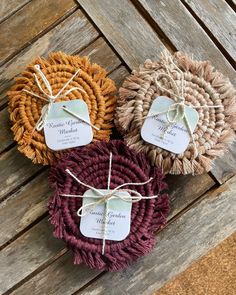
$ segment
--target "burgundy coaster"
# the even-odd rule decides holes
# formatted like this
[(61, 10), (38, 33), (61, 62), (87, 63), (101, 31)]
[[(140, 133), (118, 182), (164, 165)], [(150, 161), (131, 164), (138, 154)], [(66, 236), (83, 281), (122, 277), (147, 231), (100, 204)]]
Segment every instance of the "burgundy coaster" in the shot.
[[(164, 176), (159, 168), (155, 167), (151, 167), (148, 159), (144, 154), (131, 151), (122, 141), (115, 140), (108, 142), (100, 142), (81, 148), (76, 149), (67, 154), (56, 164), (51, 169), (49, 180), (51, 185), (54, 189), (54, 193), (49, 202), (49, 206), (50, 220), (54, 227), (54, 236), (63, 239), (67, 245), (74, 253), (74, 264), (84, 263), (92, 268), (103, 269), (111, 271), (121, 270), (139, 257), (149, 253), (154, 246), (155, 242), (155, 237), (154, 232), (164, 226), (169, 209), (169, 199), (168, 194), (163, 191), (168, 187), (163, 180)], [(144, 185), (139, 186), (127, 185), (125, 188), (138, 191), (143, 196), (148, 196), (159, 195), (159, 197), (154, 199), (144, 200), (137, 202), (132, 205), (131, 219), (131, 229), (129, 234), (125, 240), (119, 241), (114, 241), (106, 240), (105, 252), (102, 256), (102, 239), (88, 238), (82, 235), (79, 228), (80, 224), (80, 218), (77, 214), (77, 210), (82, 206), (82, 198), (73, 198), (61, 196), (61, 194), (78, 194), (83, 195), (87, 188), (75, 181), (65, 170), (68, 169), (83, 182), (98, 189), (106, 189), (108, 176), (110, 151), (112, 154), (112, 167), (110, 187), (112, 189), (124, 183), (130, 182), (134, 183), (146, 182), (150, 177), (154, 177), (152, 181)]]

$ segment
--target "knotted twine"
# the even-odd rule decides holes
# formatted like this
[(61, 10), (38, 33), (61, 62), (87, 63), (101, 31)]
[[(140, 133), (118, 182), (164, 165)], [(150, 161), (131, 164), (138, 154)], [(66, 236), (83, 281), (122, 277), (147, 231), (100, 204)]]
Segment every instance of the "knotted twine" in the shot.
[[(13, 124), (12, 129), (14, 134), (14, 138), (19, 145), (18, 149), (28, 157), (35, 163), (50, 164), (60, 157), (66, 151), (55, 152), (49, 149), (46, 145), (42, 128), (43, 124), (41, 119), (44, 119), (47, 112), (48, 107), (42, 109), (46, 105), (50, 107), (51, 103), (64, 100), (83, 99), (88, 106), (91, 125), (93, 126), (94, 140), (108, 140), (110, 136), (112, 127), (112, 123), (116, 101), (114, 94), (116, 88), (113, 81), (107, 77), (106, 70), (96, 64), (91, 64), (87, 57), (71, 56), (60, 52), (50, 53), (48, 59), (38, 58), (31, 64), (26, 69), (16, 80), (15, 84), (8, 93), (10, 118)], [(34, 65), (38, 65), (49, 83), (50, 87), (45, 82)]]
[[(107, 142), (100, 142), (81, 148), (75, 149), (66, 155), (55, 165), (51, 168), (49, 181), (54, 189), (54, 193), (49, 202), (49, 210), (51, 223), (54, 225), (54, 235), (59, 238), (63, 239), (74, 253), (74, 264), (84, 263), (93, 268), (111, 270), (111, 271), (123, 269), (139, 257), (150, 252), (154, 245), (155, 241), (154, 232), (164, 226), (169, 208), (168, 201), (168, 196), (164, 191), (166, 188), (166, 184), (163, 180), (164, 176), (159, 168), (151, 168), (147, 157), (143, 154), (137, 154), (120, 141), (114, 141)], [(138, 183), (145, 182), (151, 178), (152, 176), (153, 180), (141, 185), (136, 186), (129, 184), (124, 190), (136, 191), (136, 195), (130, 192), (134, 199), (138, 199), (142, 196), (158, 196), (158, 198), (144, 199), (133, 203), (131, 215), (131, 226), (130, 233), (126, 239), (122, 241), (114, 241), (106, 240), (106, 245), (104, 255), (102, 254), (103, 242), (101, 239), (88, 238), (82, 235), (79, 228), (80, 218), (77, 213), (81, 214), (82, 198), (78, 197), (68, 197), (68, 195), (78, 196), (82, 196), (88, 188), (82, 184), (85, 184), (92, 188), (102, 189), (108, 185), (112, 191), (116, 188), (125, 183)], [(109, 175), (110, 159), (110, 153), (112, 153), (112, 167), (111, 172)], [(72, 171), (80, 183), (69, 174), (66, 170)], [(109, 182), (107, 176), (110, 175)]]
[[(125, 80), (119, 92), (120, 94), (116, 115), (116, 126), (124, 136), (126, 142), (129, 146), (137, 151), (143, 151), (149, 156), (153, 165), (161, 166), (165, 173), (180, 174), (200, 174), (210, 170), (214, 159), (218, 156), (222, 156), (225, 150), (235, 137), (236, 122), (235, 124), (236, 114), (235, 91), (227, 78), (213, 68), (209, 61), (195, 61), (183, 53), (177, 51), (172, 58), (170, 54), (163, 54), (159, 62), (154, 62), (147, 60), (144, 65), (140, 65), (138, 70), (133, 71), (132, 75)], [(189, 145), (185, 152), (180, 154), (175, 154), (153, 145), (146, 142), (141, 138), (140, 130), (151, 106), (153, 100), (159, 95), (163, 95), (172, 98), (177, 104), (171, 106), (170, 112), (174, 111), (176, 115), (176, 119), (184, 119), (184, 109), (185, 105), (190, 106), (198, 111), (199, 115), (199, 121), (195, 131), (189, 130), (189, 134), (191, 134), (191, 140)]]

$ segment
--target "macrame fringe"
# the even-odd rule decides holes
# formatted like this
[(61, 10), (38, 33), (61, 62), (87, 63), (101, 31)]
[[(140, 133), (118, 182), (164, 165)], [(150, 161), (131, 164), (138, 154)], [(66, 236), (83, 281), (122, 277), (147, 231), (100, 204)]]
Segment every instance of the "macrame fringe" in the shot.
[[(42, 71), (47, 76), (55, 75), (57, 72), (62, 73), (69, 78), (71, 73), (78, 69), (82, 71), (78, 79), (84, 89), (88, 91), (89, 98), (84, 99), (94, 99), (91, 102), (91, 112), (90, 114), (100, 131), (94, 130), (94, 140), (108, 140), (113, 126), (114, 111), (116, 103), (116, 98), (114, 95), (116, 88), (114, 83), (111, 79), (107, 77), (107, 73), (105, 69), (96, 64), (90, 64), (88, 57), (71, 56), (61, 52), (56, 52), (49, 54), (48, 59), (37, 57), (21, 74), (21, 76), (15, 79), (16, 83), (7, 94), (9, 97), (9, 106), (10, 118), (13, 124), (12, 129), (14, 134), (14, 138), (19, 144), (19, 150), (23, 153), (35, 163), (40, 163), (45, 165), (53, 163), (62, 153), (52, 151), (46, 147), (45, 140), (42, 132), (34, 130), (34, 126), (39, 118), (40, 112), (37, 110), (43, 107), (42, 101), (32, 97), (30, 102), (27, 100), (30, 96), (21, 90), (26, 89), (34, 92), (38, 91), (34, 81), (35, 70), (34, 65), (39, 64)], [(52, 77), (52, 82), (56, 79)], [(35, 101), (34, 106), (31, 102)]]

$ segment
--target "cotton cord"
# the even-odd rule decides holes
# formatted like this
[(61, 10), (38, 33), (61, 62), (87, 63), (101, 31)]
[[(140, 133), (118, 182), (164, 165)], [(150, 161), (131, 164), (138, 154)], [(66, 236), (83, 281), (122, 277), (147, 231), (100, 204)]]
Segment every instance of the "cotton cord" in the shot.
[[(165, 52), (161, 57), (159, 61), (155, 62), (148, 60), (136, 70), (133, 71), (131, 76), (127, 77), (119, 91), (119, 97), (116, 110), (115, 123), (118, 129), (124, 137), (125, 141), (132, 149), (146, 153), (149, 157), (153, 165), (162, 167), (164, 173), (179, 174), (201, 174), (210, 170), (215, 158), (223, 155), (225, 151), (235, 138), (236, 122), (236, 113), (235, 90), (230, 82), (228, 78), (224, 77), (220, 72), (216, 71), (209, 61), (196, 61), (184, 53), (178, 52), (172, 56)], [(160, 95), (172, 98), (174, 102), (167, 111), (162, 113), (167, 115), (168, 125), (174, 124), (178, 119), (183, 119), (186, 126), (191, 137), (190, 143), (186, 151), (180, 154), (173, 153), (151, 144), (144, 141), (141, 136), (141, 129), (145, 118), (147, 118), (149, 110), (154, 99)], [(186, 117), (185, 109), (187, 105), (196, 109), (199, 115), (199, 120), (196, 129), (192, 131)]]
[(67, 108), (69, 107), (67, 107), (63, 106), (62, 109), (76, 118), (87, 124), (96, 130), (98, 130), (99, 132), (100, 129), (94, 125), (92, 124), (84, 118), (80, 116), (71, 110)]
[[(138, 154), (131, 150), (121, 141), (113, 140), (109, 142), (97, 142), (85, 147), (76, 149), (67, 154), (51, 168), (49, 180), (54, 192), (49, 201), (49, 208), (50, 220), (54, 227), (54, 235), (64, 240), (69, 248), (74, 252), (74, 264), (84, 263), (92, 268), (102, 269), (112, 271), (120, 270), (128, 266), (139, 257), (149, 253), (155, 244), (155, 239), (154, 232), (164, 226), (166, 222), (166, 217), (169, 210), (169, 198), (165, 191), (167, 186), (164, 180), (164, 176), (159, 168), (151, 168), (148, 158), (142, 153)], [(129, 192), (131, 197), (121, 196), (123, 200), (132, 202), (130, 233), (127, 238), (121, 241), (112, 241), (107, 238), (107, 229), (103, 230), (104, 235), (104, 239), (87, 238), (80, 233), (80, 218), (99, 204), (104, 204), (108, 201), (108, 211), (104, 213), (106, 217), (109, 211), (109, 199), (119, 197), (115, 194), (119, 191)], [(93, 201), (95, 203), (82, 208), (82, 200), (85, 190), (92, 189), (96, 194)], [(104, 195), (100, 190), (106, 188), (111, 192)]]
[(35, 163), (40, 163), (46, 165), (51, 164), (59, 159), (67, 150), (55, 152), (49, 149), (46, 144), (44, 134), (42, 129), (50, 107), (54, 102), (67, 101), (77, 99), (82, 99), (87, 105), (89, 111), (90, 125), (93, 129), (93, 140), (109, 140), (112, 131), (116, 98), (114, 94), (116, 90), (114, 82), (108, 78), (106, 70), (96, 64), (90, 64), (88, 57), (81, 57), (77, 55), (67, 55), (62, 52), (55, 52), (50, 54), (48, 58), (37, 58), (30, 64), (26, 68), (19, 77), (17, 77), (15, 83), (8, 93), (10, 118), (13, 125), (11, 128), (14, 134), (14, 138), (18, 144), (19, 151), (23, 153)]

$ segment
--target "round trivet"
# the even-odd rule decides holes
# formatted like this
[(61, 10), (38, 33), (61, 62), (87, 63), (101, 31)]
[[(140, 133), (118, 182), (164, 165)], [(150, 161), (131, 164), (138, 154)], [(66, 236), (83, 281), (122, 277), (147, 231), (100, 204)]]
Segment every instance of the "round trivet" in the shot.
[[(8, 93), (10, 118), (13, 124), (12, 129), (15, 139), (19, 145), (18, 149), (35, 163), (50, 164), (57, 158), (61, 156), (62, 152), (54, 152), (46, 146), (43, 130), (39, 131), (35, 128), (42, 114), (42, 109), (48, 102), (35, 96), (37, 95), (42, 97), (43, 91), (48, 95), (48, 90), (42, 78), (36, 70), (35, 65), (40, 69), (48, 81), (52, 89), (52, 94), (55, 95), (69, 82), (55, 102), (67, 100), (81, 99), (85, 101), (88, 107), (91, 124), (95, 125), (99, 130), (93, 129), (94, 136), (94, 140), (108, 140), (111, 133), (112, 123), (116, 99), (113, 94), (116, 88), (114, 83), (111, 79), (107, 78), (106, 70), (96, 64), (91, 64), (87, 57), (71, 56), (61, 52), (50, 53), (48, 59), (38, 58), (27, 67), (16, 80), (15, 84)], [(37, 77), (39, 82), (36, 83)]]
[[(214, 159), (219, 156), (223, 155), (228, 146), (235, 139), (236, 119), (236, 114), (235, 91), (228, 78), (224, 77), (220, 72), (216, 71), (209, 61), (195, 61), (184, 53), (178, 52), (172, 56), (166, 53), (162, 55), (161, 59), (156, 62), (148, 60), (132, 73), (124, 82), (119, 92), (120, 96), (118, 100), (118, 104), (115, 122), (118, 129), (124, 136), (125, 141), (127, 145), (136, 151), (142, 151), (148, 155), (152, 164), (161, 167), (165, 173), (178, 174), (200, 174), (210, 170)], [(168, 97), (172, 99), (176, 103), (176, 89), (173, 89), (173, 84), (169, 76), (173, 79), (176, 85), (180, 90), (183, 84), (183, 97), (180, 97), (181, 105), (191, 106), (196, 109), (199, 115), (199, 121), (186, 150), (180, 154), (175, 154), (157, 146), (145, 142), (141, 137), (140, 131), (149, 110), (154, 99), (160, 95)]]
[[(92, 268), (103, 269), (113, 271), (122, 269), (126, 267), (137, 258), (150, 252), (155, 243), (155, 239), (154, 232), (164, 226), (169, 208), (168, 196), (164, 191), (166, 188), (166, 184), (163, 180), (164, 177), (160, 169), (156, 167), (150, 167), (147, 157), (141, 153), (138, 154), (131, 150), (121, 141), (115, 140), (108, 142), (98, 142), (82, 148), (75, 149), (63, 157), (58, 164), (52, 166), (49, 179), (51, 185), (54, 190), (54, 193), (49, 202), (49, 208), (50, 220), (54, 227), (54, 235), (64, 240), (69, 248), (74, 252), (74, 264), (84, 263)], [(113, 189), (122, 184), (127, 183), (137, 183), (144, 182), (151, 177), (153, 177), (152, 181), (144, 185), (134, 186), (129, 184), (123, 188), (135, 190), (143, 196), (148, 196), (159, 195), (154, 199), (142, 200), (132, 204), (131, 219), (131, 229), (129, 235), (123, 241), (116, 241), (106, 240), (104, 255), (102, 252), (102, 239), (88, 238), (82, 235), (80, 231), (80, 217), (76, 214), (82, 205), (82, 198), (71, 198), (61, 195), (70, 194), (83, 195), (87, 188), (75, 181), (66, 171), (70, 170), (81, 182), (99, 189), (103, 189), (107, 187), (110, 153), (112, 153), (112, 165), (110, 183), (110, 188)]]

